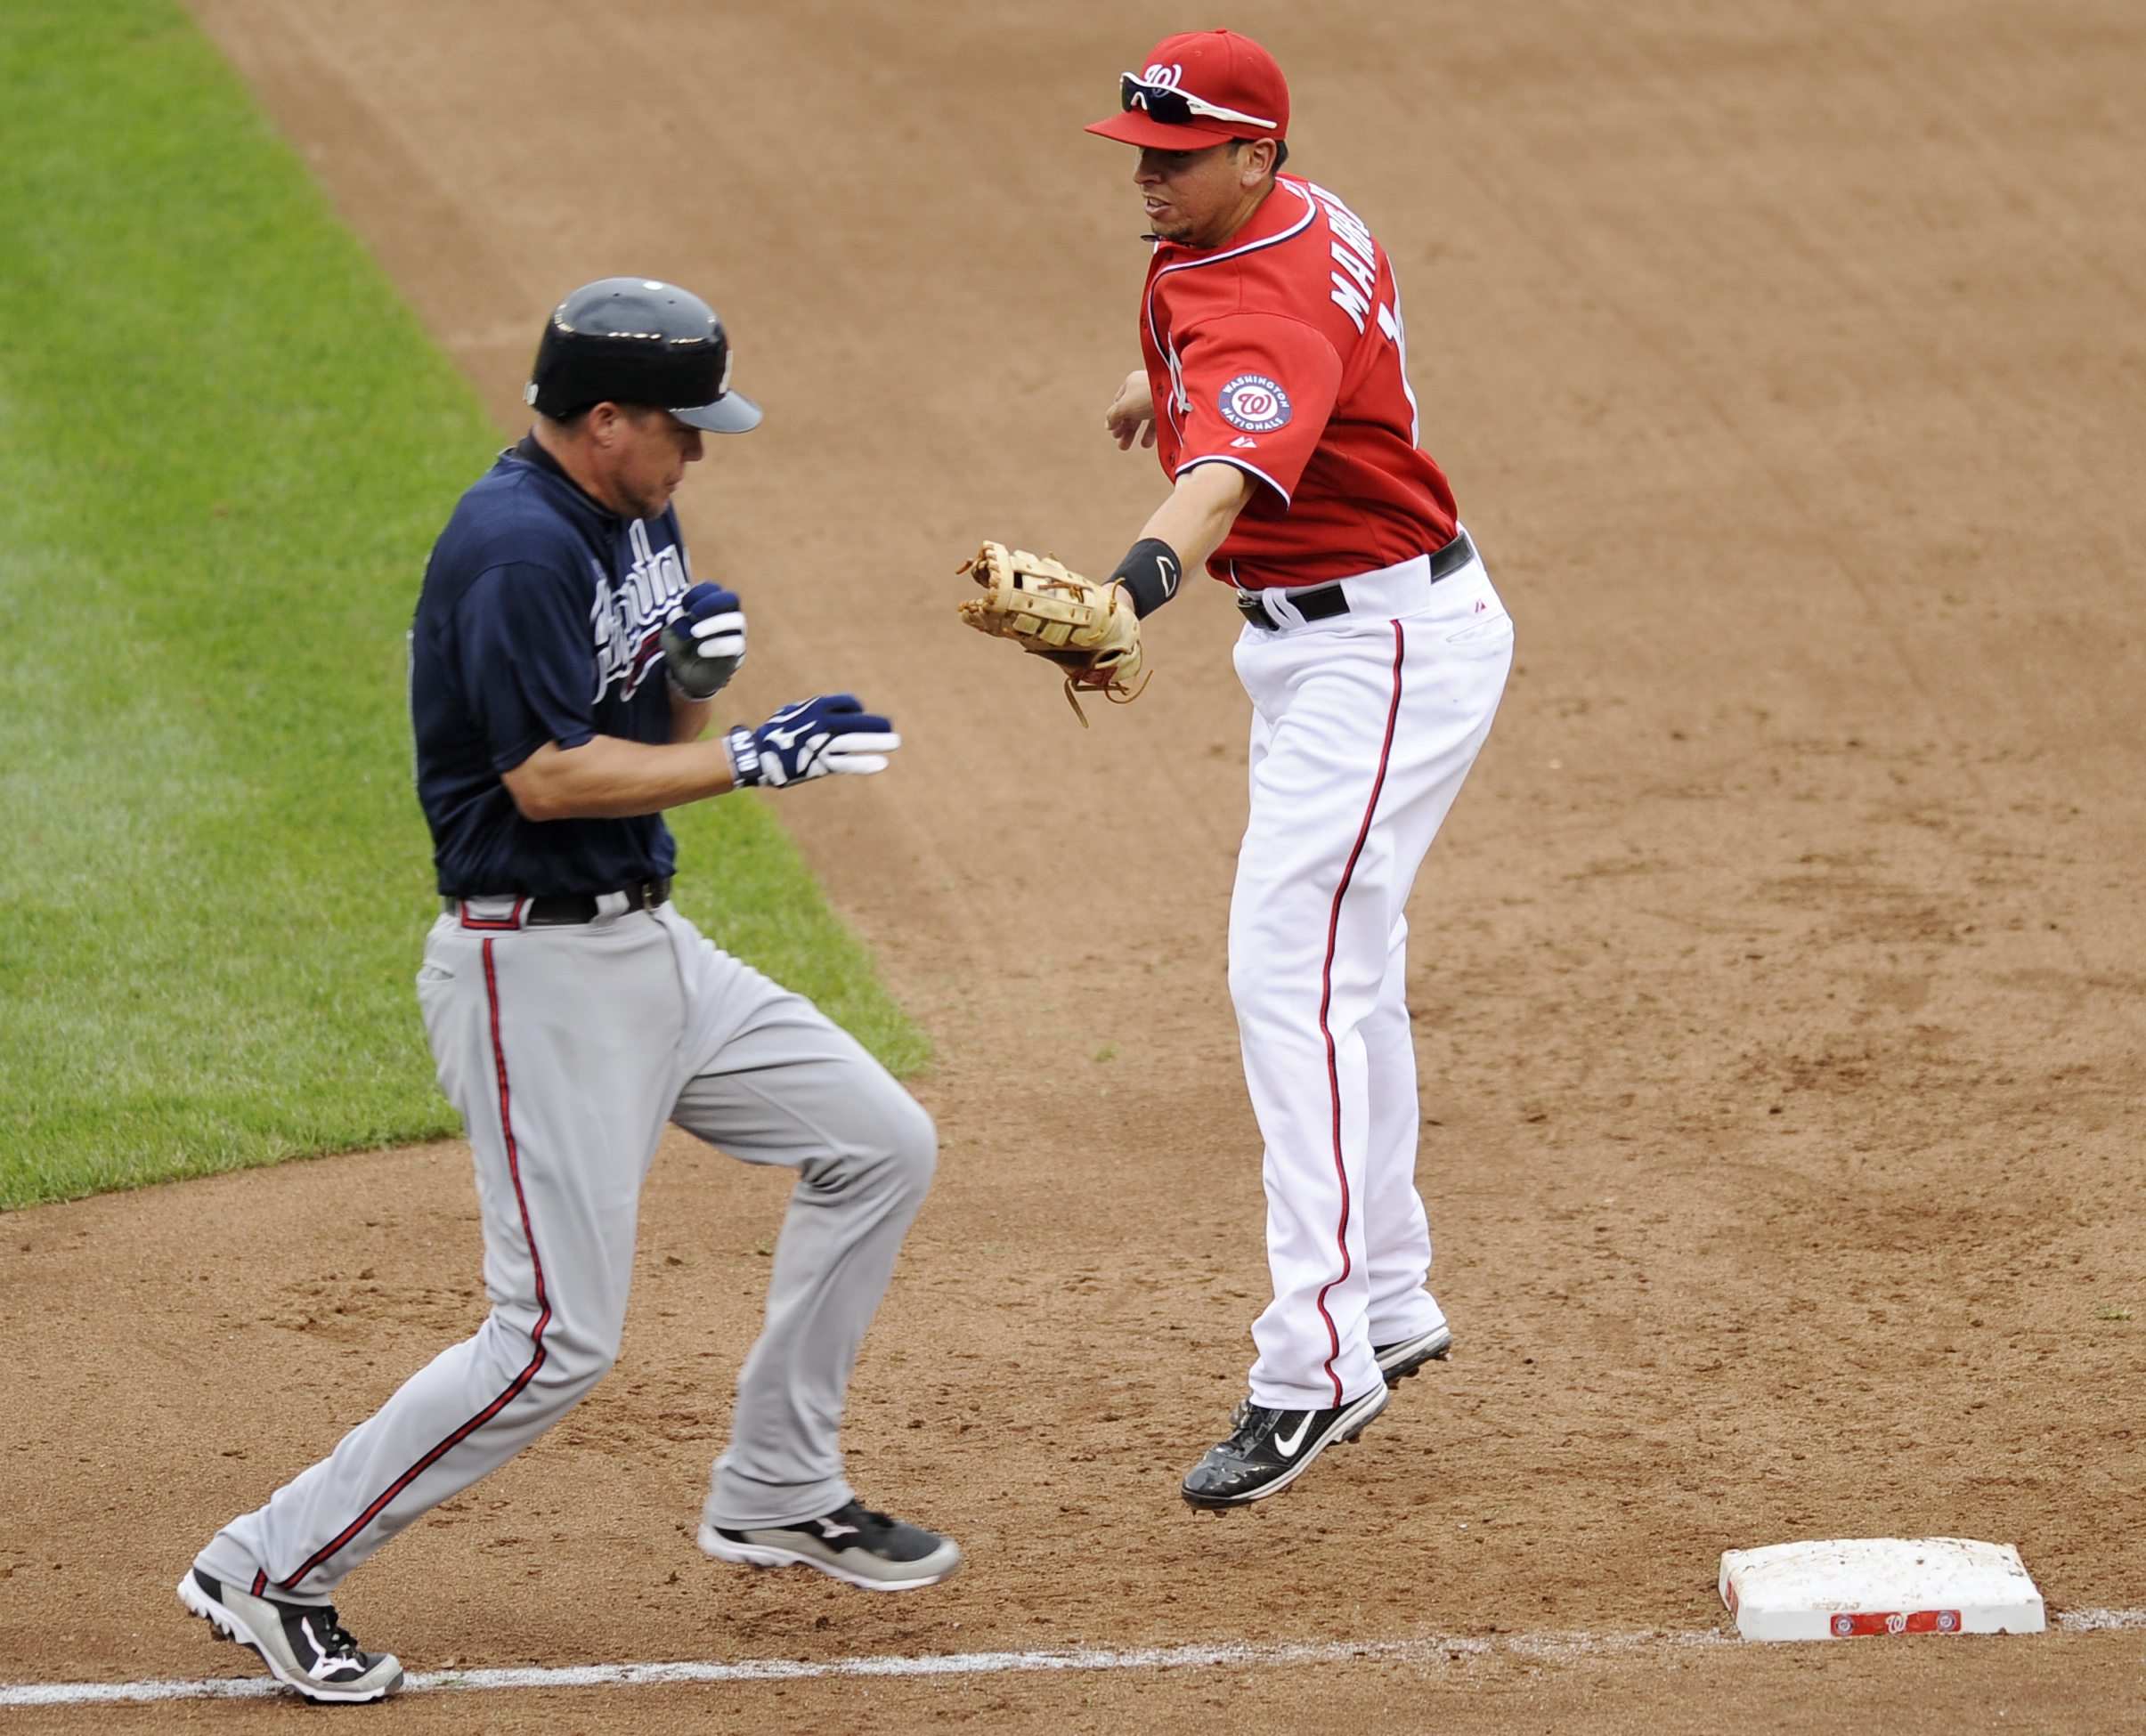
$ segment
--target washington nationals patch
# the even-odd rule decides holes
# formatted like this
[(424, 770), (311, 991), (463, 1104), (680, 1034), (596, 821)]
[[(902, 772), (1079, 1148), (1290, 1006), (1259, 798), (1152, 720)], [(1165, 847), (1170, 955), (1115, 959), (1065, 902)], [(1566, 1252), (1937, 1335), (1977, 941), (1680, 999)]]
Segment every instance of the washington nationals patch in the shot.
[(1233, 426), (1248, 433), (1266, 433), (1287, 425), (1293, 410), (1288, 397), (1278, 383), (1263, 375), (1248, 373), (1234, 377), (1221, 388), (1218, 405), (1224, 418)]

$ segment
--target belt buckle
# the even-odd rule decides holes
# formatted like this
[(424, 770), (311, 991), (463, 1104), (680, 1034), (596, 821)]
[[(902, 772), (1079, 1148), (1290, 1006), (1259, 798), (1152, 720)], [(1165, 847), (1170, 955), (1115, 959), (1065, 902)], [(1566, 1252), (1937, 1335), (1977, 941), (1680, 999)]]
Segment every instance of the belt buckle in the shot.
[(1261, 593), (1240, 587), (1236, 593), (1236, 605), (1247, 621), (1256, 627), (1271, 631), (1279, 630), (1279, 625), (1269, 612)]
[(455, 915), (462, 929), (480, 931), (516, 931), (529, 926), (532, 900), (521, 895), (503, 894), (444, 900), (448, 914)]

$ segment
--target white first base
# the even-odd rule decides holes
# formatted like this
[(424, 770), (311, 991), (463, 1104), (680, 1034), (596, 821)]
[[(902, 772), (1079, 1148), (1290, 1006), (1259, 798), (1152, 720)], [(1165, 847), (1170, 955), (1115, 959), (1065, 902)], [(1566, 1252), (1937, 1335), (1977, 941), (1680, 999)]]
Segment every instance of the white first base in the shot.
[(1723, 1553), (1719, 1590), (1744, 1639), (1792, 1641), (1907, 1634), (2031, 1633), (2046, 1629), (2044, 1601), (2012, 1545), (1942, 1537), (1921, 1539), (1841, 1539), (1793, 1543)]

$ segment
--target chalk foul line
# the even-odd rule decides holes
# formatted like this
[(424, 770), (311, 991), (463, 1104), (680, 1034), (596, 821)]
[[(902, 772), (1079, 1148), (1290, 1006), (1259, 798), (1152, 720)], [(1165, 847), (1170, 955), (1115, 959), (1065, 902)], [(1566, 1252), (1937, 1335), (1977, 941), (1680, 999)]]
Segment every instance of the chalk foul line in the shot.
[[(855, 1657), (819, 1662), (770, 1659), (727, 1663), (687, 1662), (484, 1669), (409, 1674), (403, 1692), (722, 1683), (825, 1678), (914, 1678), (1011, 1673), (1268, 1667), (1362, 1661), (1446, 1663), (1498, 1650), (1618, 1650), (1653, 1643), (1711, 1643), (1718, 1636), (1708, 1631), (1691, 1634), (1647, 1634), (1607, 1637), (1575, 1634), (1411, 1639), (1395, 1642), (1187, 1645), (1130, 1649), (1079, 1648), (1068, 1650)], [(0, 1708), (190, 1699), (265, 1697), (289, 1691), (265, 1676), (188, 1681), (0, 1684)]]
[[(1378, 1643), (1253, 1643), (854, 1657), (819, 1662), (770, 1659), (732, 1662), (683, 1662), (412, 1672), (406, 1678), (403, 1692), (698, 1684), (837, 1678), (910, 1678), (1018, 1673), (1281, 1667), (1368, 1661), (1442, 1665), (1503, 1651), (1549, 1660), (1664, 1648), (1730, 1646), (1740, 1643), (1714, 1629), (1642, 1631), (1620, 1635), (1552, 1632), (1475, 1636), (1435, 1636)], [(267, 1698), (290, 1691), (265, 1675), (183, 1681), (0, 1684), (0, 1708), (220, 1698)], [(2063, 1610), (2053, 1625), (2067, 1633), (2146, 1628), (2146, 1609)]]

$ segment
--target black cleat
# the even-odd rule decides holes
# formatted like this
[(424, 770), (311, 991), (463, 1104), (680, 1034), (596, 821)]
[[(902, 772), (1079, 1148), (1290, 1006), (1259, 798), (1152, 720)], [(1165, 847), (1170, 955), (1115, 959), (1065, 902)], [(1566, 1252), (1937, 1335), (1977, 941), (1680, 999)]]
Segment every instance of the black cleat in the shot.
[(865, 1508), (853, 1499), (829, 1515), (793, 1526), (729, 1529), (702, 1523), (696, 1537), (700, 1549), (714, 1558), (761, 1569), (804, 1564), (858, 1587), (887, 1591), (914, 1589), (939, 1583), (958, 1570), (962, 1554), (953, 1540)]
[(1275, 1494), (1293, 1481), (1326, 1447), (1337, 1441), (1353, 1441), (1388, 1403), (1389, 1389), (1382, 1384), (1363, 1398), (1335, 1408), (1313, 1410), (1277, 1410), (1243, 1402), (1233, 1415), (1232, 1436), (1211, 1448), (1181, 1484), (1182, 1497), (1195, 1509), (1216, 1511), (1239, 1507)]
[(1428, 1361), (1446, 1359), (1453, 1343), (1450, 1326), (1443, 1324), (1429, 1332), (1382, 1347), (1373, 1347), (1378, 1366), (1389, 1388), (1418, 1371)]
[(380, 1700), (402, 1687), (403, 1671), (396, 1657), (364, 1653), (340, 1624), (332, 1606), (288, 1603), (245, 1594), (192, 1569), (176, 1586), (181, 1602), (191, 1613), (207, 1619), (217, 1635), (234, 1639), (254, 1650), (274, 1677), (310, 1700), (325, 1704)]

